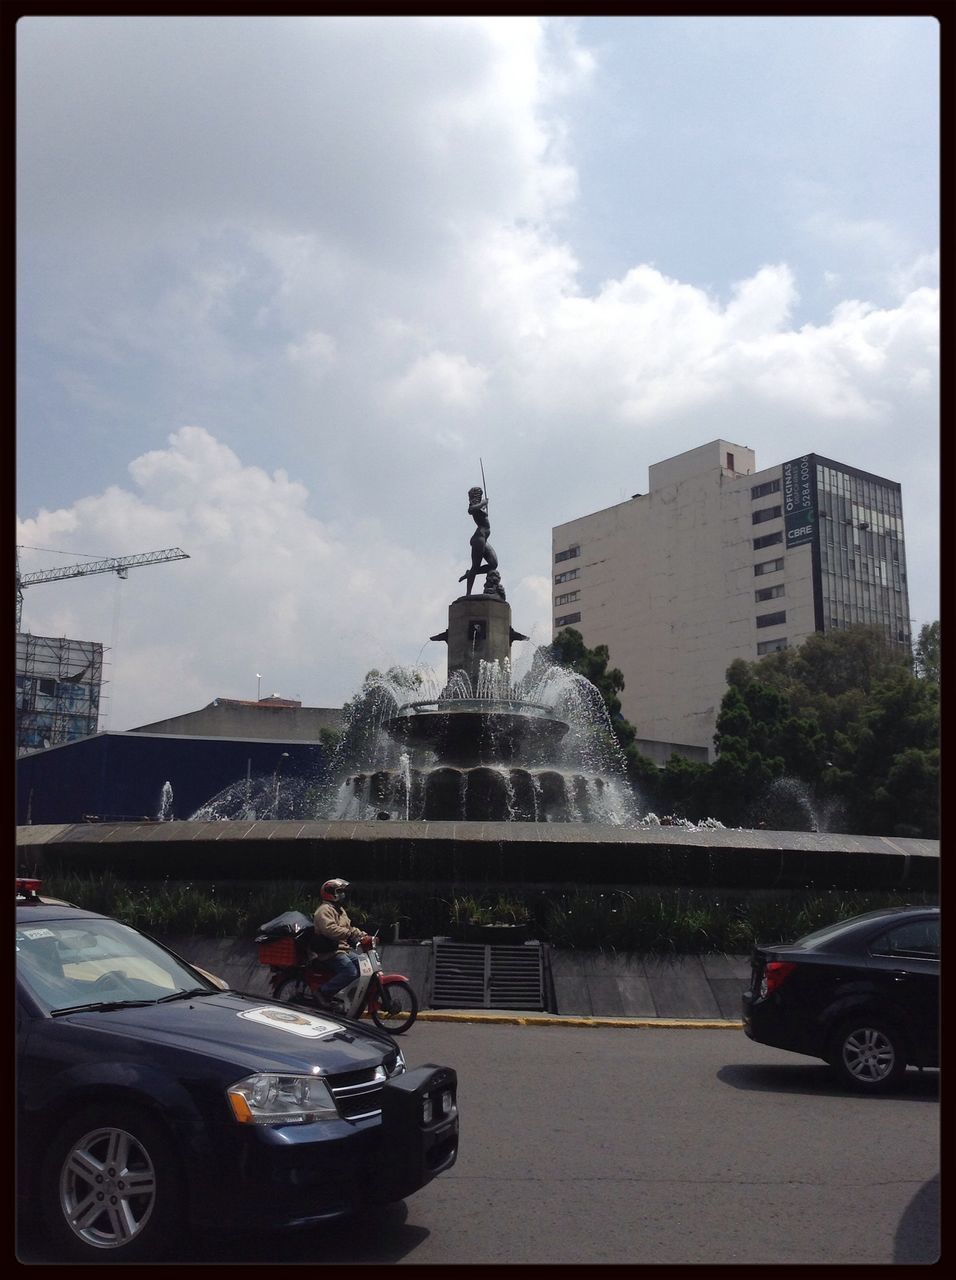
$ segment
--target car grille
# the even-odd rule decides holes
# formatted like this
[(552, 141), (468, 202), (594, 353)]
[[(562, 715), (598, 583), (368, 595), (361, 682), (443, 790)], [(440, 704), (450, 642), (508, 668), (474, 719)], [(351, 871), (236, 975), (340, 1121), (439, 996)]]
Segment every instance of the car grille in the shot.
[(328, 1076), (327, 1082), (340, 1114), (347, 1119), (355, 1120), (381, 1115), (381, 1093), (387, 1078), (385, 1067), (380, 1065), (376, 1067)]

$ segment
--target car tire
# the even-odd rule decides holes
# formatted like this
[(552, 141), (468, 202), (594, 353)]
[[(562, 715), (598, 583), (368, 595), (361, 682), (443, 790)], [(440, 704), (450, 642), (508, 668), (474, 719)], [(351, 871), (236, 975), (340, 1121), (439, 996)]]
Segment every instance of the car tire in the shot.
[(169, 1141), (161, 1126), (141, 1109), (120, 1103), (103, 1103), (87, 1107), (64, 1124), (51, 1140), (42, 1166), (40, 1191), (43, 1218), (56, 1253), (69, 1260), (99, 1263), (129, 1263), (160, 1260), (181, 1231), (182, 1177)]
[(906, 1054), (903, 1036), (895, 1025), (878, 1017), (872, 1017), (864, 1013), (841, 1023), (831, 1038), (828, 1060), (839, 1081), (844, 1085), (862, 1093), (883, 1093), (898, 1088), (904, 1078), (906, 1067)]

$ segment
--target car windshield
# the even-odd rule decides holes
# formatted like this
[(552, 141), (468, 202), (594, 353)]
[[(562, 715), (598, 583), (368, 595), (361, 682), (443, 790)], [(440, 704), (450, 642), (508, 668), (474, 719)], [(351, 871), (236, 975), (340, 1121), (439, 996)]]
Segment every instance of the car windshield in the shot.
[(42, 1006), (52, 1013), (85, 1006), (119, 1006), (152, 1002), (184, 992), (213, 992), (217, 989), (195, 970), (185, 965), (134, 929), (115, 920), (96, 918), (23, 921), (16, 924), (16, 956), (18, 977)]

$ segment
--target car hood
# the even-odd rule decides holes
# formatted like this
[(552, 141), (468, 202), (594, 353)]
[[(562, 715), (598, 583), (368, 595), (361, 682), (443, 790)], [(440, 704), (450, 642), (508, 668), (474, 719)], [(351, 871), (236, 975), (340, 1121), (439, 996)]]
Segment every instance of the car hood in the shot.
[(375, 1030), (322, 1014), (295, 1009), (285, 1004), (225, 992), (161, 1004), (59, 1015), (56, 1021), (154, 1046), (195, 1052), (209, 1058), (259, 1071), (312, 1072), (316, 1067), (325, 1075), (377, 1064), (393, 1046), (391, 1038)]

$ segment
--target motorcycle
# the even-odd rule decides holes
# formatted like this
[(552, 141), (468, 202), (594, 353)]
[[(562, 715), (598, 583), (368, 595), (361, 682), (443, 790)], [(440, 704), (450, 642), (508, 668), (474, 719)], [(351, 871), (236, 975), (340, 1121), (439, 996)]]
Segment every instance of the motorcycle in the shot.
[[(260, 963), (268, 964), (271, 970), (269, 980), (274, 999), (296, 1005), (326, 1010), (318, 991), (332, 975), (322, 956), (312, 953), (313, 925), (299, 912), (287, 912), (262, 926), (255, 940)], [(408, 979), (402, 974), (384, 972), (381, 961), (378, 936), (366, 934), (351, 951), (359, 970), (356, 979), (331, 997), (333, 1011), (346, 1018), (359, 1018), (365, 1014), (381, 1029), (396, 1035), (406, 1032), (416, 1020), (419, 1006), (418, 999)]]

